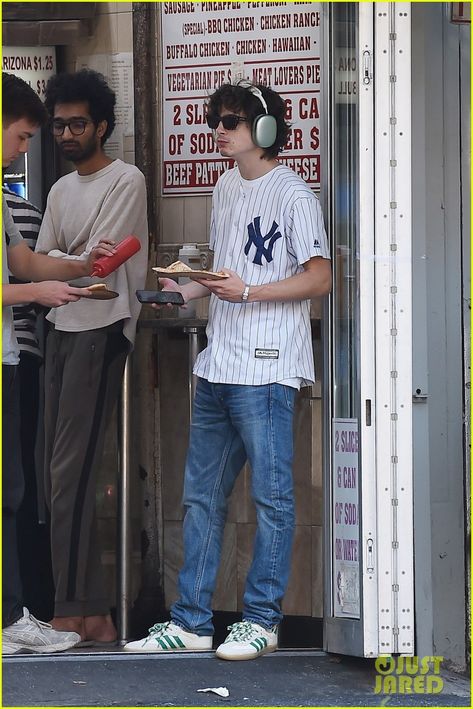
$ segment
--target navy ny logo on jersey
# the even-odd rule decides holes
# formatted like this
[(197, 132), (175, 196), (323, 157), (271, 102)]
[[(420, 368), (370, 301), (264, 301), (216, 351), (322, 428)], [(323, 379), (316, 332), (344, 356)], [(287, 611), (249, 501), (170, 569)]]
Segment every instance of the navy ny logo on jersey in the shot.
[(243, 251), (247, 256), (252, 245), (257, 249), (252, 262), (257, 265), (262, 265), (263, 256), (269, 264), (273, 259), (273, 251), (275, 243), (278, 239), (282, 237), (277, 223), (273, 221), (270, 231), (264, 237), (261, 233), (260, 224), (261, 217), (255, 217), (252, 223), (247, 226), (248, 232), (248, 240)]

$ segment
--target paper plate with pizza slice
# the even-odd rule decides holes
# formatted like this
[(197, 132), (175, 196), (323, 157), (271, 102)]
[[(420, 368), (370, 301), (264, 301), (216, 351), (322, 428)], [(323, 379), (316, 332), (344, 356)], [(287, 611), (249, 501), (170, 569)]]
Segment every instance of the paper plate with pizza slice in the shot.
[(118, 297), (118, 293), (112, 290), (108, 289), (107, 285), (103, 283), (97, 283), (81, 289), (83, 293), (82, 297), (99, 300), (105, 300), (112, 299)]
[(180, 261), (176, 261), (167, 267), (153, 267), (152, 269), (158, 277), (185, 277), (194, 280), (206, 279), (211, 280), (218, 280), (228, 278), (228, 274), (206, 270), (200, 270), (192, 269), (184, 263)]

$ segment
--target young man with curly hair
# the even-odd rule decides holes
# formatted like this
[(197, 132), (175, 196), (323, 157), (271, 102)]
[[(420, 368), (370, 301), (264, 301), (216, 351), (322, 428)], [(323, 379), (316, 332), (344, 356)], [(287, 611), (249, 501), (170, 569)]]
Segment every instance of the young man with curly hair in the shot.
[(143, 652), (211, 649), (213, 632), (211, 603), (219, 564), (228, 502), (234, 483), (247, 459), (251, 468), (251, 490), (257, 517), (252, 563), (246, 580), (242, 621), (231, 626), (227, 639), (216, 649), (218, 658), (230, 660), (252, 659), (277, 648), (277, 628), (282, 618), (281, 605), (288, 581), (295, 514), (292, 481), (294, 400), (298, 389), (315, 381), (310, 322), (310, 298), (327, 294), (332, 286), (329, 254), (319, 201), (303, 180), (277, 159), (289, 136), (282, 97), (266, 86), (224, 84), (209, 99), (207, 118), (221, 156), (235, 160), (235, 166), (220, 177), (213, 193), (209, 246), (214, 252), (214, 269), (228, 274), (226, 279), (178, 285), (169, 279), (161, 279), (164, 289), (181, 291), (185, 301), (210, 295), (206, 349), (198, 356), (193, 372), (199, 377), (194, 404), (184, 483), (184, 563), (179, 576), (179, 598), (171, 609), (171, 622), (155, 624), (146, 639), (126, 644), (125, 650)]

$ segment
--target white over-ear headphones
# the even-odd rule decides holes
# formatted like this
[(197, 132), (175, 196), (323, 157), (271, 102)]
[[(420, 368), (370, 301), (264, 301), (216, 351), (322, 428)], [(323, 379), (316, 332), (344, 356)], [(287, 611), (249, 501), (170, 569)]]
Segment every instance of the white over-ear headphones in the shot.
[(260, 89), (248, 82), (238, 82), (244, 88), (245, 88), (258, 98), (266, 113), (258, 115), (254, 120), (252, 126), (252, 137), (253, 141), (258, 147), (263, 148), (271, 147), (275, 143), (277, 135), (277, 121), (275, 117), (269, 114), (267, 104)]

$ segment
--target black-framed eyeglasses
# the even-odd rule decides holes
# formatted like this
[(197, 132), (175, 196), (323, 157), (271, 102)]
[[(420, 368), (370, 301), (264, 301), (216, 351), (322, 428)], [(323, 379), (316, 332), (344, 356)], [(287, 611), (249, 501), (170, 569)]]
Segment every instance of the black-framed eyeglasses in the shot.
[(235, 130), (240, 122), (247, 122), (248, 119), (234, 114), (229, 114), (222, 116), (215, 114), (210, 113), (206, 117), (207, 123), (209, 127), (213, 130), (215, 130), (221, 122), (225, 130)]
[(85, 132), (86, 128), (89, 123), (95, 123), (92, 120), (84, 118), (75, 118), (68, 121), (58, 120), (53, 120), (50, 125), (51, 132), (55, 136), (62, 136), (67, 126), (72, 135), (79, 136)]

